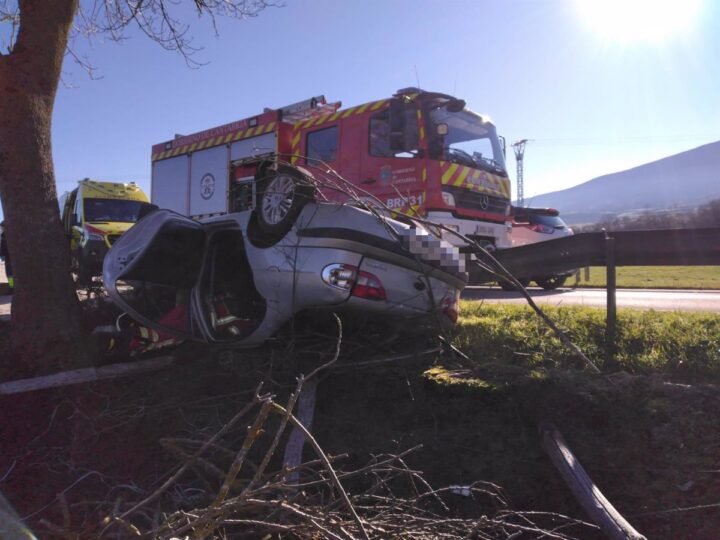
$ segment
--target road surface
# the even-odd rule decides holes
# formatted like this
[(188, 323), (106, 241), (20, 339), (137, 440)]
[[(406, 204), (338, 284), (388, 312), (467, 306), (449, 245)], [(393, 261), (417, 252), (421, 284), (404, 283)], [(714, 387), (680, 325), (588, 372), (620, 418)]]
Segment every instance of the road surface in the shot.
[[(652, 309), (662, 311), (699, 311), (720, 312), (720, 291), (682, 290), (617, 289), (616, 298), (617, 308)], [(562, 288), (554, 291), (547, 291), (532, 287), (528, 289), (536, 304), (558, 306), (577, 305), (602, 308), (606, 307), (607, 298), (605, 289)], [(480, 300), (490, 303), (526, 304), (526, 300), (520, 293), (503, 291), (497, 287), (471, 286), (464, 290), (462, 298), (469, 300)]]

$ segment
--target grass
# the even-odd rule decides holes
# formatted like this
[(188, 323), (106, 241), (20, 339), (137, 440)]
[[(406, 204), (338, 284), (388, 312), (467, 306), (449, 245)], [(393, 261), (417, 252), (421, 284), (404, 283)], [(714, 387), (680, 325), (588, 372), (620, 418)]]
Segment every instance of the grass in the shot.
[[(617, 366), (605, 365), (605, 310), (580, 306), (550, 307), (543, 310), (604, 373), (598, 376), (573, 356), (528, 306), (461, 302), (461, 316), (454, 342), (468, 357), (444, 360), (424, 373), (431, 387), (442, 399), (443, 410), (458, 401), (469, 411), (469, 419), (485, 414), (472, 426), (447, 418), (436, 421), (473, 435), (485, 461), (465, 462), (462, 454), (453, 455), (453, 464), (464, 466), (477, 476), (502, 485), (521, 506), (548, 509), (573, 516), (578, 510), (546, 459), (533, 435), (538, 423), (549, 421), (559, 427), (570, 447), (603, 492), (641, 533), (652, 539), (715, 538), (720, 527), (720, 513), (703, 510), (718, 502), (720, 495), (716, 472), (718, 456), (717, 418), (720, 414), (720, 318), (715, 314), (618, 310)], [(451, 442), (460, 435), (449, 430), (441, 436)], [(463, 420), (462, 406), (451, 411)], [(518, 408), (514, 418), (510, 411), (513, 403)], [(693, 513), (674, 510), (694, 508)]]
[[(635, 267), (617, 267), (617, 286), (623, 288), (650, 288), (673, 289), (720, 289), (720, 266), (639, 266)], [(581, 269), (579, 287), (606, 287), (606, 269), (602, 267), (590, 267), (588, 280), (585, 268)], [(572, 285), (574, 278), (570, 277), (567, 283)]]
[[(622, 370), (636, 374), (658, 373), (686, 381), (707, 380), (720, 381), (720, 318), (713, 314), (618, 310), (616, 360)], [(535, 370), (581, 368), (583, 363), (572, 355), (528, 306), (490, 305), (474, 302), (463, 302), (456, 343), (469, 357), (482, 362)], [(592, 361), (602, 369), (605, 355), (605, 311), (601, 309), (576, 306), (548, 307), (544, 310), (568, 335)]]

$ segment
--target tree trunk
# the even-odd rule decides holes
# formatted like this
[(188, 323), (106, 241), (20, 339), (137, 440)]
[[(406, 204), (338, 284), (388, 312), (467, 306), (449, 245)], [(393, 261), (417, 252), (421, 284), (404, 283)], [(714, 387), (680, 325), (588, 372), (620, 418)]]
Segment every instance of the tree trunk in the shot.
[(53, 370), (55, 362), (72, 351), (81, 335), (80, 308), (69, 271), (70, 265), (68, 243), (60, 222), (51, 148), (51, 123), (54, 101), (71, 23), (78, 6), (78, 0), (21, 0), (19, 4), (21, 18), (17, 41), (8, 55), (0, 55), (0, 198), (3, 204), (8, 244), (15, 276), (15, 294), (13, 299), (11, 325), (11, 344), (14, 354), (3, 367), (18, 366), (14, 372), (29, 371), (36, 373)]

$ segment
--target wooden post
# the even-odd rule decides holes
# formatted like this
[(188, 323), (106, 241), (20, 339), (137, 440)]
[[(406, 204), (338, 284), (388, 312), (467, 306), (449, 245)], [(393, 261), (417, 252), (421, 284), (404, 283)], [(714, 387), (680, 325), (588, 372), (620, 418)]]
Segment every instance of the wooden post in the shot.
[(594, 483), (567, 444), (560, 433), (553, 425), (548, 423), (539, 425), (542, 439), (542, 445), (553, 463), (580, 504), (610, 540), (646, 540), (646, 538), (634, 529), (630, 523), (619, 513)]
[(174, 361), (170, 355), (151, 359), (125, 363), (118, 363), (104, 366), (85, 368), (32, 378), (5, 382), (0, 383), (0, 396), (77, 384), (137, 375), (165, 368), (171, 365)]
[[(296, 416), (299, 422), (309, 431), (311, 431), (314, 418), (318, 381), (318, 377), (312, 377), (304, 382), (300, 396), (298, 397), (297, 414)], [(305, 436), (299, 429), (294, 427), (287, 442), (284, 455), (284, 465), (287, 469), (299, 466), (302, 462), (302, 453), (305, 442)], [(296, 484), (299, 480), (299, 473), (295, 471), (289, 475), (288, 480), (289, 484)]]
[(606, 254), (606, 276), (607, 298), (606, 332), (605, 347), (605, 363), (606, 367), (611, 367), (615, 364), (614, 352), (615, 354), (617, 310), (616, 303), (616, 275), (615, 252), (615, 239), (606, 234), (605, 240)]

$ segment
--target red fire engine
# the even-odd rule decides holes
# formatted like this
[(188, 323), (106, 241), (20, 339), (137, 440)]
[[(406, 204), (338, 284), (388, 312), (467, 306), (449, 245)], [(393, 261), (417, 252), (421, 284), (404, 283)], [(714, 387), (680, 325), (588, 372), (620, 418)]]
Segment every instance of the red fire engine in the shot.
[[(504, 161), (504, 146), (489, 118), (466, 109), (464, 101), (445, 94), (410, 88), (398, 91), (391, 97), (342, 110), (340, 102), (329, 103), (321, 96), (278, 109), (266, 109), (262, 114), (155, 145), (152, 150), (152, 203), (196, 218), (252, 208), (256, 209), (259, 223), (270, 233), (287, 227), (306, 197), (342, 201), (354, 197), (386, 207), (389, 211), (420, 216), (444, 225), (490, 247), (510, 248), (510, 184)], [(446, 238), (456, 244), (460, 242), (449, 234)]]

